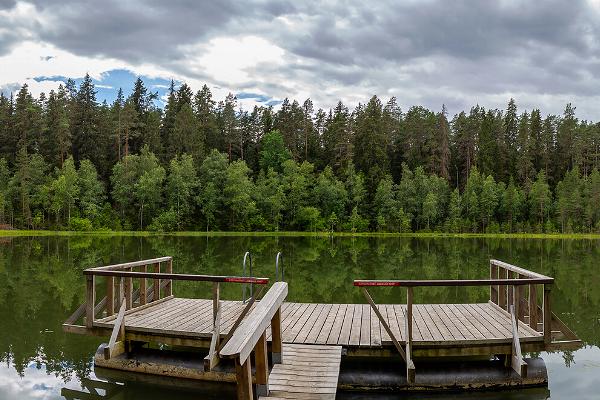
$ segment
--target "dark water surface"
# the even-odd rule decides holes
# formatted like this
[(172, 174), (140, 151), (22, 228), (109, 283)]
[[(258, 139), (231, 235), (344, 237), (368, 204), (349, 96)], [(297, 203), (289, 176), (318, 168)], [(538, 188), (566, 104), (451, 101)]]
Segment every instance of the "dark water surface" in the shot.
[[(431, 398), (600, 399), (600, 241), (587, 240), (529, 239), (461, 239), (255, 237), (125, 237), (87, 236), (83, 237), (34, 237), (0, 238), (0, 399), (62, 399), (61, 388), (80, 390), (96, 378), (90, 361), (101, 339), (62, 333), (61, 324), (84, 299), (83, 268), (167, 255), (174, 256), (174, 272), (242, 275), (242, 256), (247, 249), (254, 255), (254, 275), (275, 278), (274, 259), (278, 250), (284, 253), (290, 301), (364, 303), (362, 295), (352, 284), (352, 279), (367, 278), (473, 279), (489, 277), (489, 258), (496, 258), (557, 278), (552, 294), (553, 310), (585, 342), (585, 347), (575, 352), (542, 354), (549, 371), (549, 388), (493, 394), (454, 395)], [(84, 398), (129, 399), (204, 399), (225, 397), (209, 389), (176, 391), (141, 383), (97, 389), (99, 396)], [(465, 302), (488, 301), (489, 288), (439, 288), (415, 289), (415, 301), (420, 302)], [(175, 296), (209, 298), (210, 287), (204, 283), (174, 282)], [(396, 288), (373, 288), (372, 293), (376, 301), (382, 303), (401, 303), (405, 301), (404, 292)], [(223, 286), (223, 298), (240, 300), (242, 293), (240, 285), (230, 284)]]

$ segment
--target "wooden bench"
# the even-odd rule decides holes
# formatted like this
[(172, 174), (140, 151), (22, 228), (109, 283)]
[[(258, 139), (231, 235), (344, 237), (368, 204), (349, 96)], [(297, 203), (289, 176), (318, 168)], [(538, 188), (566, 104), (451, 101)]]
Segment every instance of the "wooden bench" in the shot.
[(258, 396), (268, 396), (268, 374), (269, 376), (266, 331), (271, 324), (272, 334), (272, 342), (271, 349), (273, 363), (282, 363), (281, 308), (288, 292), (288, 286), (286, 282), (276, 282), (237, 328), (231, 337), (220, 350), (219, 356), (223, 358), (235, 358), (237, 389), (237, 400), (251, 400), (253, 396), (250, 356), (253, 350), (255, 354), (255, 374), (256, 388)]

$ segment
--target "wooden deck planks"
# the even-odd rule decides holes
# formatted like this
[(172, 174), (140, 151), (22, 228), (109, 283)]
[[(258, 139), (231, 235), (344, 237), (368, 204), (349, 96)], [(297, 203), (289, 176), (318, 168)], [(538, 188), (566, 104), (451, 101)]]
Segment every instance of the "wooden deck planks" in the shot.
[[(283, 341), (288, 343), (328, 345), (338, 345), (350, 347), (378, 347), (391, 344), (391, 339), (368, 304), (340, 304), (284, 303), (282, 310), (282, 329)], [(434, 345), (457, 343), (484, 343), (487, 339), (496, 343), (500, 341), (512, 342), (512, 328), (509, 314), (490, 303), (473, 304), (418, 304), (414, 305), (413, 340)], [(158, 334), (203, 337), (210, 337), (212, 330), (212, 299), (190, 299), (174, 298), (138, 311), (133, 310), (125, 317), (126, 330)], [(377, 305), (383, 318), (387, 321), (394, 336), (402, 343), (405, 339), (405, 320), (406, 306), (401, 304)], [(223, 335), (227, 334), (245, 306), (241, 301), (231, 301), (223, 300), (221, 315), (221, 331)], [(542, 335), (520, 321), (518, 334), (527, 340), (540, 340)], [(97, 322), (99, 326), (112, 327), (113, 320), (104, 319)], [(268, 328), (268, 341), (271, 332)]]
[[(296, 399), (335, 400), (341, 359), (341, 346), (283, 344), (283, 363), (274, 365), (269, 376), (269, 396), (259, 399), (275, 399), (279, 398)], [(320, 309), (319, 315), (325, 310)]]

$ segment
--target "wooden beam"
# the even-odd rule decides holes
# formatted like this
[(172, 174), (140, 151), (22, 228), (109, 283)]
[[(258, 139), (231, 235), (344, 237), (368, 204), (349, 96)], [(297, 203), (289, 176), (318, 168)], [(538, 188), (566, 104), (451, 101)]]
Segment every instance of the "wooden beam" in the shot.
[(125, 339), (125, 322), (126, 302), (122, 302), (118, 315), (115, 321), (111, 336), (108, 345), (104, 349), (104, 356), (107, 360), (116, 355), (117, 351), (115, 346), (118, 338), (123, 343)]
[(544, 285), (543, 300), (543, 326), (544, 342), (548, 345), (551, 341), (551, 314), (552, 316), (550, 299), (551, 287), (550, 285)]
[(161, 262), (165, 262), (172, 259), (172, 257), (168, 256), (167, 257), (163, 257), (152, 259), (143, 260), (111, 265), (92, 268), (89, 268), (84, 271), (84, 275), (88, 271), (115, 271), (127, 269), (140, 266), (149, 265)]
[[(503, 309), (506, 310), (507, 302), (507, 286), (505, 285), (499, 285), (499, 295), (498, 306)], [(500, 267), (499, 272), (499, 276), (498, 274), (499, 279), (506, 279), (508, 275), (508, 271), (505, 269)]]
[(547, 280), (553, 280), (553, 278), (522, 268), (516, 266), (499, 260), (492, 259), (489, 263), (510, 271), (527, 276), (529, 278), (535, 278)]
[[(517, 286), (521, 285), (538, 284), (551, 284), (554, 282), (553, 278), (544, 279), (540, 278), (534, 278), (518, 279), (511, 278), (507, 279), (483, 279), (461, 280), (354, 280), (354, 286), (360, 287), (367, 286), (376, 286), (391, 287), (395, 286), (402, 287), (439, 286), (458, 287), (480, 286), (501, 285), (513, 285)], [(123, 272), (118, 272), (118, 274), (123, 274)]]
[[(165, 289), (165, 296), (171, 296), (173, 292), (173, 282), (171, 278), (167, 281), (168, 283)], [(173, 270), (173, 262), (170, 258), (167, 262), (166, 271), (168, 274), (172, 274)]]
[(132, 278), (125, 278), (125, 289), (124, 287), (125, 295), (125, 300), (126, 308), (130, 310), (133, 306), (133, 283)]
[(381, 324), (384, 328), (387, 333), (390, 337), (394, 345), (398, 351), (405, 362), (407, 361), (406, 353), (389, 327), (388, 322), (384, 319), (372, 298), (366, 287), (362, 287), (363, 294), (367, 300), (373, 310), (377, 316)]
[(213, 323), (213, 331), (209, 351), (208, 355), (204, 358), (204, 370), (208, 372), (212, 371), (215, 366), (219, 363), (219, 356), (218, 352), (220, 335), (221, 313), (221, 308), (220, 304), (218, 304), (216, 312)]
[[(497, 285), (493, 285), (491, 286), (490, 287), (490, 300), (496, 304), (498, 304), (498, 287)], [(498, 266), (490, 262), (490, 279), (498, 279)]]
[(107, 305), (106, 309), (107, 311), (107, 316), (111, 316), (114, 315), (115, 311), (114, 284), (114, 277), (107, 277), (106, 280), (107, 289), (106, 293)]
[[(525, 317), (528, 306), (528, 300), (526, 296), (526, 286), (519, 286), (517, 289), (519, 302), (518, 303), (518, 311), (516, 314), (518, 320), (525, 322)], [(525, 279), (526, 277), (525, 275), (519, 274), (519, 279)]]
[(123, 277), (156, 279), (167, 280), (198, 281), (203, 282), (241, 283), (249, 283), (261, 285), (267, 285), (269, 282), (269, 278), (231, 276), (209, 275), (187, 274), (182, 274), (159, 272), (145, 272), (123, 271), (101, 270), (85, 270), (84, 275)]
[(87, 298), (86, 307), (86, 327), (90, 328), (93, 327), (93, 324), (95, 316), (95, 308), (94, 310), (96, 296), (95, 291), (95, 276), (86, 276), (86, 300)]
[(263, 290), (264, 290), (264, 286), (262, 286), (256, 295), (252, 297), (246, 305), (242, 312), (238, 317), (223, 340), (221, 342), (220, 346), (219, 351), (226, 345), (233, 335), (236, 330), (255, 302), (257, 298), (261, 295)]
[(281, 314), (281, 308), (279, 308), (273, 316), (271, 320), (271, 332), (272, 330), (271, 339), (272, 343), (271, 348), (271, 352), (272, 360), (273, 364), (281, 364), (283, 361), (282, 345)]
[(516, 373), (524, 379), (527, 375), (527, 363), (523, 360), (521, 349), (518, 330), (518, 325), (516, 317), (515, 306), (511, 304), (511, 312), (512, 332), (513, 342), (511, 358), (511, 367)]
[(258, 340), (270, 323), (273, 316), (280, 308), (288, 293), (288, 286), (286, 282), (275, 282), (256, 307), (250, 313), (244, 321), (238, 327), (231, 338), (220, 351), (221, 357), (239, 357), (242, 363), (246, 361)]
[[(153, 300), (159, 300), (161, 295), (160, 290), (160, 279), (154, 279), (153, 281), (154, 295)], [(157, 274), (161, 273), (160, 272), (160, 263), (155, 263), (154, 266), (154, 272)]]
[(251, 360), (249, 359), (245, 360), (245, 362), (241, 363), (239, 357), (236, 357), (235, 360), (236, 379), (237, 385), (237, 400), (253, 400), (252, 380), (251, 371)]
[(255, 377), (257, 396), (269, 396), (269, 389), (268, 380), (269, 374), (267, 350), (266, 332), (263, 332), (255, 347)]
[(537, 294), (537, 285), (531, 284), (533, 285), (529, 285), (529, 302), (528, 306), (529, 310), (529, 326), (537, 331), (538, 327), (537, 328), (538, 317)]
[[(147, 279), (145, 278), (141, 278), (140, 281), (139, 295), (140, 303), (142, 306), (146, 304), (148, 300), (147, 291)], [(142, 272), (147, 272), (147, 267), (145, 264), (142, 268)]]
[(405, 320), (405, 330), (407, 335), (406, 342), (406, 351), (407, 377), (407, 381), (409, 385), (415, 383), (416, 372), (414, 363), (411, 356), (412, 347), (412, 343), (413, 315), (413, 288), (408, 286), (407, 291), (407, 312)]

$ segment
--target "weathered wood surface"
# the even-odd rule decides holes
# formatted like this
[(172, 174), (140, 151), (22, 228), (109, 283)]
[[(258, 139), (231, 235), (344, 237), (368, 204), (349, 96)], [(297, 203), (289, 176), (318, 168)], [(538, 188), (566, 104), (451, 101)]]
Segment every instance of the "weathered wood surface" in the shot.
[(269, 377), (269, 397), (262, 396), (258, 399), (275, 399), (279, 398), (292, 399), (313, 399), (318, 400), (335, 399), (337, 389), (342, 350), (341, 346), (334, 346), (295, 344), (283, 344), (283, 363), (274, 365)]
[(258, 340), (265, 332), (275, 314), (281, 307), (288, 292), (288, 285), (284, 282), (276, 282), (258, 303), (236, 330), (229, 341), (223, 346), (219, 353), (221, 357), (239, 357), (244, 363), (254, 348)]
[[(362, 346), (377, 347), (394, 345), (376, 315), (367, 304), (332, 304), (296, 303), (285, 302), (281, 310), (281, 334), (284, 343), (341, 345), (347, 347), (358, 347)], [(511, 344), (513, 339), (511, 318), (509, 313), (492, 303), (472, 304), (414, 304), (412, 335), (416, 346), (427, 344), (436, 346), (468, 344)], [(213, 299), (201, 299), (171, 298), (154, 305), (150, 305), (138, 311), (134, 309), (127, 313), (126, 332), (140, 332), (187, 337), (211, 337), (213, 332)], [(382, 305), (376, 305), (398, 342), (404, 345), (406, 340), (405, 318), (406, 305)], [(223, 336), (227, 335), (246, 305), (239, 301), (223, 300), (220, 331)], [(518, 329), (521, 342), (542, 341), (544, 336), (519, 320)], [(112, 328), (115, 316), (95, 321), (96, 326)], [(267, 340), (271, 341), (271, 330), (267, 328)], [(253, 310), (262, 300), (254, 303)]]

